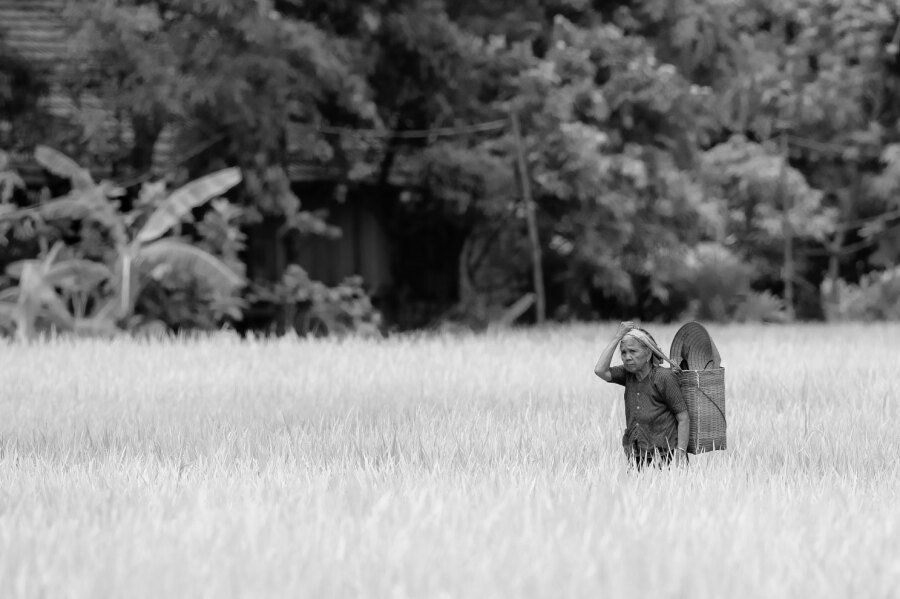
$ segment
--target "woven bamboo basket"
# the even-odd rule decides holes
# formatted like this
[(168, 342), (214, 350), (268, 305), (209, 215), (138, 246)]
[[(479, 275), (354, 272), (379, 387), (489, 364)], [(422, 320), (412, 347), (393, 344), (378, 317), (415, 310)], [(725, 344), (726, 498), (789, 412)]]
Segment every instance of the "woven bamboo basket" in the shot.
[(720, 367), (702, 370), (681, 370), (676, 372), (682, 394), (687, 404), (690, 421), (690, 433), (687, 451), (694, 454), (710, 451), (726, 449), (726, 440), (725, 369)]
[(700, 453), (709, 451), (726, 449), (726, 428), (725, 373), (720, 364), (721, 358), (713, 340), (703, 326), (696, 322), (689, 322), (682, 326), (674, 337), (670, 351), (670, 363), (677, 363), (675, 370), (683, 396), (687, 404), (690, 418), (690, 433), (688, 447), (688, 453)]
[(690, 322), (681, 327), (674, 337), (669, 356), (654, 348), (654, 353), (671, 364), (686, 402), (690, 419), (690, 432), (687, 451), (694, 454), (726, 449), (726, 431), (727, 425), (725, 395), (725, 369), (720, 366), (721, 359), (717, 348), (706, 330), (700, 323)]

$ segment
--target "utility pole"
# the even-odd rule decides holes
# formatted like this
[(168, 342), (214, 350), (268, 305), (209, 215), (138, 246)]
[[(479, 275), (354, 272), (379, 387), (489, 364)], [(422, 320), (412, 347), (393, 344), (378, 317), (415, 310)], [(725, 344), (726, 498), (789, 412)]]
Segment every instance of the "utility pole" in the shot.
[(783, 214), (782, 224), (784, 241), (783, 258), (784, 262), (782, 275), (784, 288), (784, 299), (789, 320), (793, 321), (795, 317), (794, 302), (794, 266), (793, 231), (790, 219), (790, 213), (792, 209), (792, 199), (787, 187), (787, 172), (789, 161), (789, 151), (787, 134), (782, 132), (780, 140), (782, 160), (779, 184)]
[(533, 267), (533, 283), (535, 296), (536, 318), (538, 324), (543, 324), (546, 316), (546, 306), (542, 265), (542, 256), (536, 221), (535, 207), (532, 195), (524, 147), (518, 115), (515, 109), (511, 109), (510, 116), (517, 154), (518, 170), (519, 174), (531, 249), (531, 255)]

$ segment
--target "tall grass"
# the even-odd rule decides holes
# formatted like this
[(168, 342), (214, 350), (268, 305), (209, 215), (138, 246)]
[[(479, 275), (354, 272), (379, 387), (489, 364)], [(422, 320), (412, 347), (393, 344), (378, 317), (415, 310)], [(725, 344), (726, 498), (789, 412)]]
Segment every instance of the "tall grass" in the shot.
[[(593, 377), (592, 365), (614, 329), (610, 324), (462, 337), (402, 337), (383, 341), (239, 340), (228, 335), (165, 342), (62, 340), (28, 346), (0, 345), (0, 596), (5, 597), (570, 597), (896, 597), (900, 575), (900, 529), (897, 409), (898, 325), (711, 327), (726, 367), (730, 450), (692, 457), (689, 470), (629, 472), (621, 448), (622, 390)], [(675, 328), (650, 327), (665, 348)]]

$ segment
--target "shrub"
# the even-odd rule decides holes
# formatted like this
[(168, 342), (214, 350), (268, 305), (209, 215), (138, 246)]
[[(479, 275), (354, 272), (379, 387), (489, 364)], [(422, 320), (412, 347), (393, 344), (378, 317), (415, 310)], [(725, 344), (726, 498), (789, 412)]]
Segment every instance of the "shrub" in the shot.
[(302, 335), (311, 334), (315, 336), (357, 334), (367, 336), (381, 336), (381, 314), (373, 306), (364, 288), (362, 278), (357, 276), (345, 278), (338, 286), (330, 287), (321, 282), (311, 279), (303, 268), (291, 263), (286, 269), (280, 281), (271, 287), (259, 286), (253, 296), (259, 302), (273, 304), (281, 309), (282, 330), (291, 329)]
[(701, 243), (687, 253), (679, 274), (673, 284), (673, 288), (688, 301), (687, 316), (706, 320), (725, 321), (734, 317), (738, 310), (747, 300), (750, 295), (750, 282), (755, 270), (727, 248), (717, 243)]
[(827, 279), (822, 283), (821, 291), (824, 311), (828, 321), (842, 321), (861, 320), (865, 321), (882, 320), (900, 320), (900, 266), (886, 271), (864, 275), (857, 286), (840, 279), (835, 280)]
[(734, 319), (740, 322), (786, 322), (788, 318), (784, 300), (765, 289), (761, 292), (750, 292), (737, 308), (734, 315)]
[[(70, 192), (55, 198), (46, 198), (36, 205), (0, 214), (0, 222), (15, 223), (31, 220), (39, 223), (40, 256), (7, 264), (6, 273), (17, 285), (0, 290), (0, 315), (5, 322), (13, 321), (19, 339), (32, 339), (50, 323), (57, 329), (84, 333), (99, 332), (105, 334), (121, 326), (129, 330), (147, 320), (158, 321), (173, 314), (171, 309), (150, 310), (148, 315), (139, 312), (138, 307), (171, 306), (173, 299), (182, 300), (175, 317), (164, 323), (170, 326), (213, 326), (227, 315), (234, 320), (241, 317), (239, 292), (245, 285), (242, 268), (238, 272), (223, 260), (236, 257), (241, 239), (226, 247), (218, 239), (231, 228), (232, 213), (223, 201), (213, 213), (221, 213), (220, 223), (205, 222), (203, 241), (211, 250), (221, 253), (221, 258), (188, 239), (170, 234), (191, 218), (191, 211), (204, 205), (239, 183), (243, 177), (237, 168), (226, 169), (195, 180), (169, 193), (163, 184), (146, 185), (129, 212), (123, 211), (120, 199), (126, 192), (107, 180), (96, 183), (89, 172), (63, 153), (44, 146), (37, 146), (34, 157), (46, 170), (69, 181)], [(69, 239), (48, 225), (78, 222), (84, 235)], [(163, 301), (153, 304), (147, 290), (156, 287)], [(47, 249), (51, 237), (57, 238), (52, 249)]]

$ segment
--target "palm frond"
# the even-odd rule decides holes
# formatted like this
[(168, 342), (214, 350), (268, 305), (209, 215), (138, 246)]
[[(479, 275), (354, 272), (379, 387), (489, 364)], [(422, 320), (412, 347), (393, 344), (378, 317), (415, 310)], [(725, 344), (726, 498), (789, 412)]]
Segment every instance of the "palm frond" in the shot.
[(164, 201), (150, 217), (136, 237), (140, 241), (144, 243), (150, 242), (160, 237), (177, 224), (192, 210), (213, 198), (220, 195), (240, 182), (242, 178), (240, 168), (228, 168), (197, 179), (176, 190), (168, 197)]

